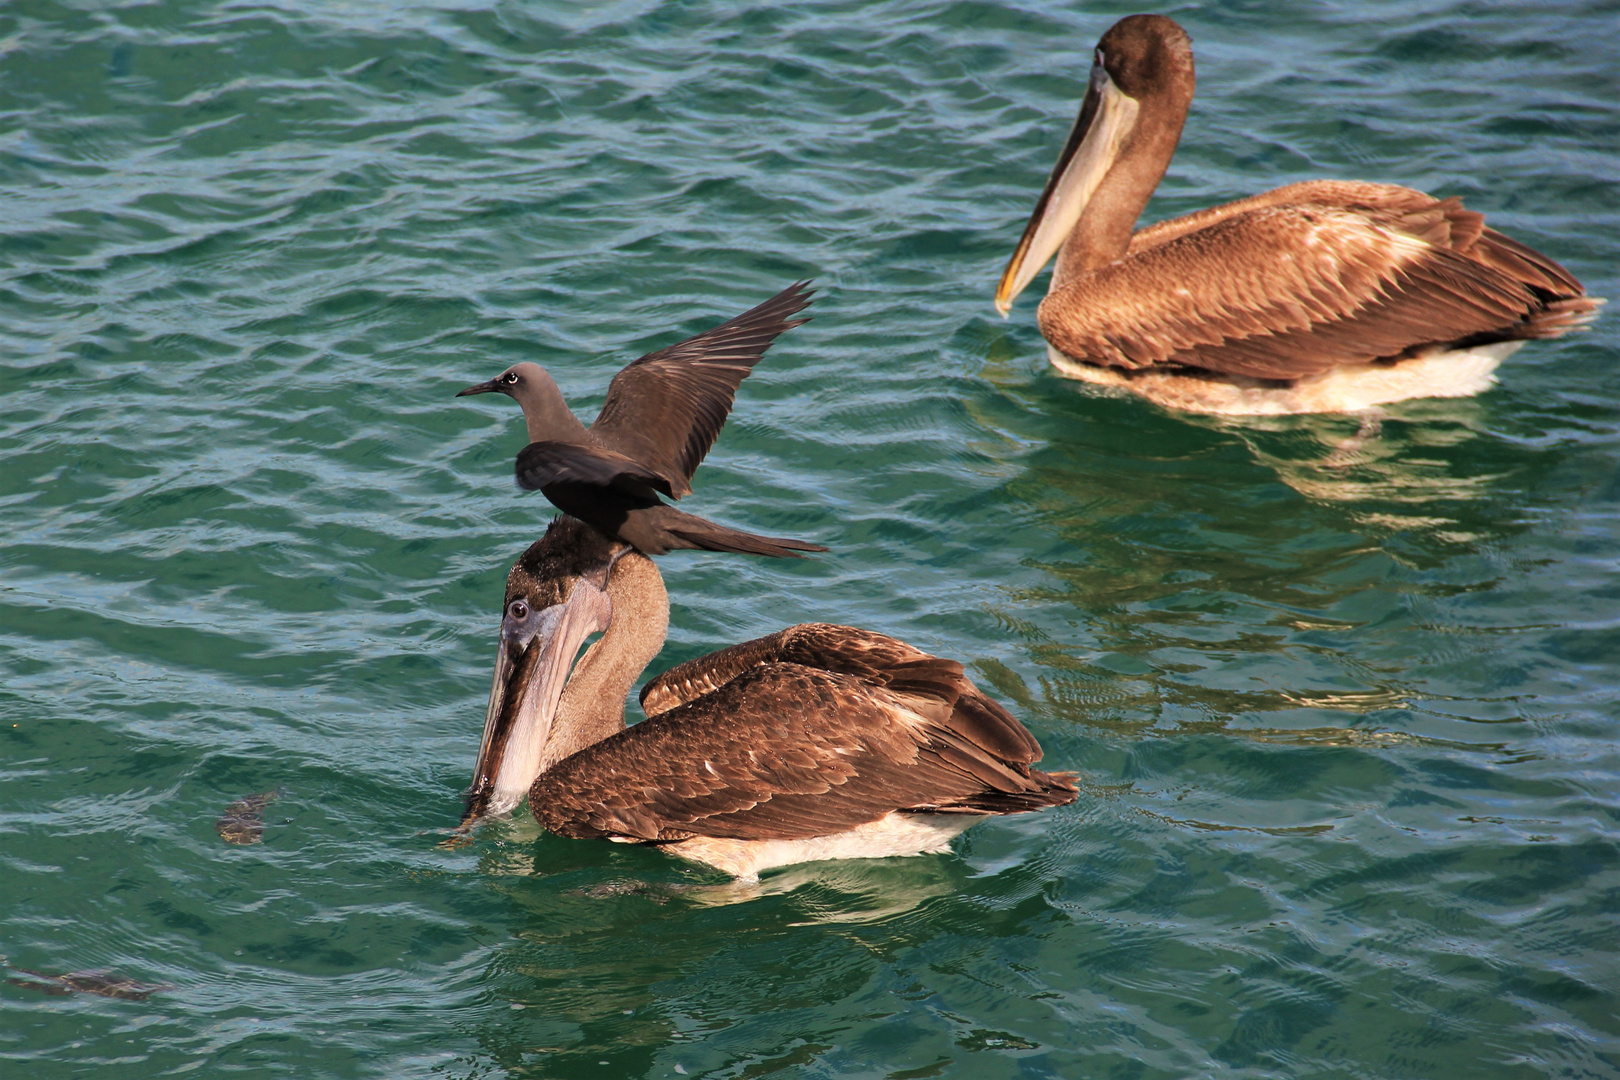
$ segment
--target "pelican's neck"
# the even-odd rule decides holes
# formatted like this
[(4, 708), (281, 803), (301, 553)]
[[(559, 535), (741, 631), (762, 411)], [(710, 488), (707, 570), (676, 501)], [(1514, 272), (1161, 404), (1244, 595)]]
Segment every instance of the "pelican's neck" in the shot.
[(1120, 260), (1126, 253), (1136, 224), (1173, 157), (1190, 104), (1192, 89), (1190, 73), (1185, 85), (1172, 85), (1166, 92), (1149, 95), (1140, 100), (1138, 118), (1117, 157), (1093, 193), (1077, 223), (1059, 251), (1048, 291), (1055, 291), (1064, 284)]
[(650, 559), (633, 552), (620, 559), (612, 571), (607, 590), (612, 603), (612, 621), (606, 633), (586, 651), (575, 666), (559, 702), (553, 734), (546, 747), (540, 773), (569, 756), (625, 729), (624, 705), (631, 686), (663, 646), (667, 632), (669, 613), (668, 597), (659, 572)]

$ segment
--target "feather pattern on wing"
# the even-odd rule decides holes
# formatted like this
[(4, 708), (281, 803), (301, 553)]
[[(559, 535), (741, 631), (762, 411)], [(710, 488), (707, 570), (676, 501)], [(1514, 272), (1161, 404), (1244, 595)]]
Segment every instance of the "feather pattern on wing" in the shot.
[(1013, 812), (1071, 801), (1075, 787), (1067, 775), (1042, 773), (995, 757), (943, 716), (932, 718), (913, 712), (907, 699), (853, 677), (787, 663), (756, 665), (713, 692), (614, 735), (561, 762), (542, 775), (531, 792), (530, 807), (547, 830), (577, 838), (609, 836), (653, 842), (704, 836), (747, 840), (808, 838), (839, 833), (898, 811), (976, 813)]
[(951, 708), (950, 717), (961, 715), (963, 725), (990, 753), (1027, 765), (1041, 760), (1039, 744), (1014, 717), (966, 678), (959, 662), (937, 658), (888, 635), (836, 624), (808, 622), (677, 665), (646, 683), (639, 699), (648, 716), (657, 715), (718, 689), (752, 667), (775, 662), (786, 662), (853, 676), (866, 683), (911, 698), (931, 698)]
[(741, 315), (680, 343), (647, 354), (621, 370), (611, 382), (605, 404), (589, 431), (604, 445), (635, 460), (664, 479), (666, 493), (677, 499), (691, 492), (689, 480), (716, 439), (732, 407), (736, 390), (778, 335), (809, 320), (790, 318), (809, 304), (814, 292), (800, 281)]
[(518, 454), (515, 464), (515, 474), (519, 486), (527, 490), (543, 489), (555, 484), (576, 484), (599, 488), (614, 488), (642, 499), (655, 499), (654, 489), (670, 495), (670, 487), (666, 478), (631, 458), (604, 447), (561, 441), (530, 442)]
[(703, 836), (746, 840), (807, 838), (842, 832), (894, 812), (1009, 813), (1072, 801), (1075, 791), (1071, 774), (1047, 774), (1028, 767), (1040, 758), (1040, 747), (1016, 719), (972, 685), (957, 662), (939, 659), (885, 635), (829, 624), (803, 624), (678, 666), (648, 684), (641, 697), (651, 717), (570, 757), (541, 776), (531, 795), (531, 808), (547, 829), (572, 837), (609, 836), (656, 842)]
[(1308, 181), (1139, 230), (1125, 258), (1066, 283), (1043, 300), (1039, 318), (1044, 335), (1065, 354), (1087, 362), (1134, 371), (1168, 365), (1269, 380), (1294, 380), (1346, 364), (1394, 361), (1438, 348), (1559, 335), (1597, 306), (1558, 264), (1488, 228), (1456, 199), (1438, 199), (1393, 185)]

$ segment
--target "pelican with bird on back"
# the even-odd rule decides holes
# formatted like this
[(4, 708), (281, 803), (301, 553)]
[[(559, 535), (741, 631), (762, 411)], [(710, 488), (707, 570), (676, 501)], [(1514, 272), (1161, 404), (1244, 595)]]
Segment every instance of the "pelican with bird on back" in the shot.
[(1131, 15), (1118, 22), (1100, 38), (1078, 119), (998, 286), (994, 304), (1002, 314), (1055, 254), (1057, 263), (1037, 315), (1052, 364), (1064, 375), (1133, 392), (1163, 406), (1195, 412), (1235, 415), (1353, 412), (1408, 398), (1469, 396), (1493, 384), (1496, 365), (1528, 340), (1557, 337), (1592, 320), (1600, 304), (1558, 263), (1490, 228), (1456, 198), (1439, 199), (1399, 185), (1347, 181), (1307, 181), (1135, 229), (1179, 142), (1196, 83), (1190, 37), (1164, 15)]
[(626, 726), (627, 692), (664, 645), (670, 608), (662, 577), (650, 557), (679, 547), (792, 557), (823, 548), (801, 541), (757, 537), (675, 511), (653, 493), (679, 497), (726, 420), (738, 385), (810, 298), (802, 283), (719, 327), (634, 362), (615, 376), (602, 412), (589, 430), (571, 415), (550, 377), (536, 365), (521, 365), (461, 393), (505, 392), (522, 404), (531, 442), (517, 458), (518, 478), (564, 510), (508, 572), (495, 668), (482, 740), (461, 828), (527, 803), (537, 823), (560, 836), (649, 844), (746, 880), (774, 867), (827, 859), (898, 856), (943, 851), (954, 836), (986, 817), (1067, 804), (1077, 797), (1074, 774), (1035, 770), (1042, 749), (1021, 723), (968, 679), (962, 666), (881, 634), (834, 624), (803, 624), (683, 663), (646, 683), (640, 698), (647, 720)]
[[(527, 801), (537, 823), (557, 835), (650, 844), (746, 880), (774, 867), (825, 859), (908, 855), (943, 851), (954, 836), (984, 818), (1066, 804), (1076, 799), (1074, 775), (1034, 770), (1041, 748), (1023, 725), (971, 683), (959, 662), (934, 657), (888, 636), (845, 626), (806, 623), (680, 664), (645, 684), (640, 700), (648, 719), (627, 728), (623, 714), (628, 690), (664, 644), (670, 601), (651, 558), (565, 515), (515, 563), (508, 577), (494, 684), (463, 827)], [(580, 645), (597, 631), (602, 636), (575, 660)]]

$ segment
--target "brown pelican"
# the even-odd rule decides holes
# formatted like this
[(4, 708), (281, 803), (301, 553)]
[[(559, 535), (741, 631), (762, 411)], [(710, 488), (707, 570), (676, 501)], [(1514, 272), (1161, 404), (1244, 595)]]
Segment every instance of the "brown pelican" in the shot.
[(1135, 14), (1116, 23), (1099, 41), (1080, 115), (1001, 282), (994, 301), (1002, 314), (1055, 253), (1058, 261), (1037, 317), (1053, 364), (1065, 375), (1130, 390), (1167, 407), (1210, 413), (1261, 414), (1352, 411), (1412, 397), (1472, 395), (1492, 384), (1495, 365), (1529, 339), (1557, 337), (1591, 319), (1600, 304), (1558, 263), (1492, 230), (1455, 198), (1438, 199), (1404, 187), (1360, 182), (1318, 181), (1300, 183), (1131, 231), (1173, 156), (1195, 87), (1190, 37), (1169, 17)]
[[(483, 739), (463, 825), (516, 806), (527, 795), (534, 818), (561, 836), (657, 844), (667, 851), (747, 879), (770, 867), (826, 859), (941, 852), (953, 836), (987, 815), (1017, 813), (1070, 802), (1077, 797), (1073, 774), (1034, 771), (1041, 749), (1025, 727), (966, 679), (961, 664), (929, 655), (893, 638), (844, 626), (804, 624), (679, 665), (648, 683), (640, 696), (648, 720), (626, 728), (623, 703), (633, 682), (664, 644), (669, 606), (661, 576), (651, 560), (565, 515), (522, 555), (509, 573), (499, 649)], [(603, 635), (574, 663), (576, 650), (596, 630)]]
[(492, 380), (462, 389), (457, 396), (495, 392), (509, 395), (522, 406), (530, 442), (516, 457), (516, 477), (521, 488), (539, 489), (552, 504), (646, 554), (661, 554), (672, 549), (698, 549), (796, 557), (795, 552), (827, 550), (803, 541), (755, 536), (677, 510), (661, 501), (659, 493), (677, 499), (691, 492), (690, 479), (725, 423), (739, 385), (778, 335), (809, 320), (789, 318), (809, 305), (813, 293), (801, 281), (745, 313), (689, 339), (645, 355), (622, 369), (612, 380), (604, 406), (589, 429), (569, 409), (552, 377), (536, 363), (518, 363)]

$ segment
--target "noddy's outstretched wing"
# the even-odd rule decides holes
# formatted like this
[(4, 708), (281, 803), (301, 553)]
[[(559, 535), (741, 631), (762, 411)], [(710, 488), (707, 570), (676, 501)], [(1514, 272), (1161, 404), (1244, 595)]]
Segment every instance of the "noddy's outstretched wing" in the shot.
[(612, 380), (605, 404), (590, 431), (603, 445), (634, 460), (666, 481), (666, 491), (675, 499), (690, 493), (690, 478), (717, 437), (732, 407), (737, 387), (780, 334), (809, 320), (790, 318), (810, 304), (813, 293), (806, 282), (798, 282), (745, 313), (683, 342), (647, 354), (621, 370)]

